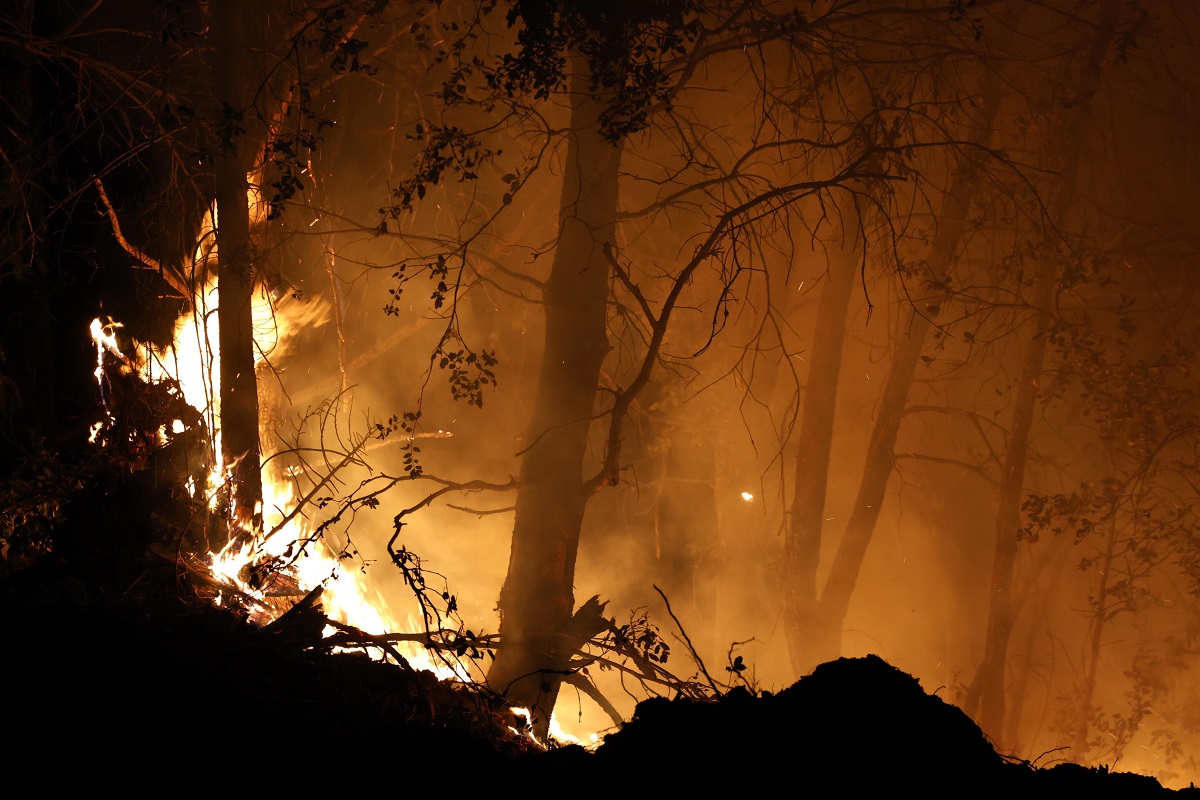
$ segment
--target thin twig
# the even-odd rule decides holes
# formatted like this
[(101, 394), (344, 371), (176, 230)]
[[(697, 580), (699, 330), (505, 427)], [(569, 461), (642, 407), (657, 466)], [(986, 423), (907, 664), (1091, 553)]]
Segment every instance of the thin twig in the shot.
[(625, 720), (613, 704), (605, 697), (588, 677), (580, 673), (571, 673), (563, 677), (563, 682), (581, 691), (596, 703), (613, 721), (618, 726), (624, 724)]
[(693, 658), (708, 682), (710, 687), (716, 695), (720, 695), (721, 691), (707, 670), (702, 659), (688, 636), (681, 623), (674, 613), (667, 597), (663, 591), (657, 585), (653, 585), (653, 587), (663, 600), (666, 606), (668, 614), (675, 623)]

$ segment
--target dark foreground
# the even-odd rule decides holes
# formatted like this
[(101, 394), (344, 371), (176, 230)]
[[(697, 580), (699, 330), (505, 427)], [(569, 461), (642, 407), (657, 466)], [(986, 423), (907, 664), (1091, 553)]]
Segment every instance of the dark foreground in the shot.
[(287, 633), (258, 630), (228, 613), (181, 600), (175, 575), (149, 564), (121, 596), (55, 564), (45, 564), (0, 582), (4, 634), (1, 759), (9, 783), (42, 791), (115, 789), (224, 796), (310, 797), (329, 790), (348, 797), (378, 790), (404, 794), (420, 788), (471, 798), (499, 794), (636, 797), (739, 795), (766, 790), (796, 797), (921, 796), (925, 797), (1200, 798), (1200, 789), (1166, 791), (1153, 778), (1061, 764), (1041, 769), (1000, 756), (962, 711), (923, 691), (915, 679), (875, 657), (831, 661), (783, 692), (757, 695), (737, 690), (712, 703), (654, 700), (638, 706), (636, 717), (591, 754), (573, 746), (542, 753), (510, 729), (502, 704), (433, 680), (431, 675), (372, 662), (363, 657), (322, 653)]

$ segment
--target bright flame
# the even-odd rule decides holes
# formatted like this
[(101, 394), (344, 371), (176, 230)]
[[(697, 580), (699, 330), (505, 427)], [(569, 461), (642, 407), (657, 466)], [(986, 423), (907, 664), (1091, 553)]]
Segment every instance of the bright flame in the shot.
[[(600, 739), (599, 734), (591, 733), (586, 741), (568, 732), (561, 725), (552, 713), (548, 728), (548, 736), (550, 741), (559, 744), (571, 744), (578, 745), (590, 750), (598, 746)], [(546, 749), (547, 743), (538, 740), (532, 732), (531, 714), (527, 708), (514, 706), (508, 709), (515, 716), (524, 721), (520, 729), (509, 725), (509, 730), (514, 734), (526, 739), (541, 749)]]
[[(187, 404), (200, 411), (212, 436), (213, 467), (208, 480), (210, 488), (222, 486), (232, 465), (222, 464), (220, 399), (217, 378), (220, 374), (219, 329), (218, 311), (219, 293), (214, 269), (203, 269), (216, 258), (215, 235), (215, 207), (210, 207), (203, 219), (194, 258), (196, 273), (206, 272), (209, 278), (196, 290), (191, 311), (177, 319), (171, 346), (159, 349), (140, 347), (137, 359), (142, 377), (150, 382), (167, 378), (177, 382)], [(288, 293), (275, 296), (261, 288), (252, 298), (252, 312), (255, 367), (284, 356), (300, 330), (323, 325), (330, 319), (330, 307), (324, 302), (303, 302)], [(250, 197), (251, 211), (263, 208), (261, 197)], [(210, 500), (215, 504), (217, 494), (213, 492)], [(176, 421), (176, 434), (183, 424)]]
[[(378, 592), (369, 586), (362, 571), (353, 570), (320, 540), (312, 540), (312, 524), (301, 514), (291, 514), (299, 501), (287, 476), (267, 470), (263, 473), (262, 529), (236, 536), (218, 553), (209, 553), (212, 576), (235, 590), (257, 624), (266, 624), (286, 610), (270, 600), (270, 578), (273, 572), (284, 579), (276, 582), (304, 595), (321, 585), (323, 612), (331, 619), (375, 636), (415, 625), (402, 626)], [(120, 323), (95, 319), (90, 326), (97, 353), (95, 375), (107, 407), (105, 368), (115, 357), (123, 371), (135, 371), (148, 382), (175, 380), (186, 403), (202, 413), (212, 439), (210, 446), (215, 463), (204, 487), (197, 487), (194, 478), (187, 479), (190, 492), (206, 491), (212, 508), (232, 466), (221, 464), (220, 404), (217, 377), (220, 373), (218, 308), (219, 294), (213, 270), (207, 270), (210, 277), (195, 293), (191, 311), (177, 320), (171, 345), (160, 349), (138, 344), (132, 357), (122, 353), (115, 335)], [(273, 296), (264, 290), (255, 293), (252, 309), (256, 367), (285, 355), (300, 330), (325, 324), (331, 315), (327, 303), (303, 302), (288, 294)], [(398, 643), (392, 646), (415, 668), (431, 671), (443, 679), (466, 679), (418, 643)], [(203, 221), (195, 257), (198, 273), (215, 256), (214, 209), (208, 210)], [(159, 429), (160, 441), (187, 431), (183, 420), (174, 420)], [(95, 424), (90, 432), (93, 443), (115, 418), (111, 415)], [(261, 196), (250, 197), (252, 216), (265, 214)], [(218, 605), (229, 603), (228, 591), (214, 599)], [(453, 435), (439, 430), (438, 438)]]
[(97, 349), (97, 368), (95, 374), (98, 378), (103, 374), (104, 355), (106, 351), (114, 355), (123, 362), (126, 358), (119, 348), (115, 334), (116, 330), (124, 326), (111, 320), (107, 323), (103, 323), (97, 318), (90, 323), (90, 332)]
[(747, 502), (751, 502), (754, 498), (754, 496), (751, 492), (743, 491), (741, 494), (742, 499)]
[(530, 712), (527, 708), (514, 706), (509, 708), (513, 715), (524, 720), (520, 730), (509, 725), (509, 729), (512, 733), (529, 741), (540, 748), (544, 749), (545, 745), (541, 742), (539, 742), (532, 732), (532, 725)]
[(129, 360), (120, 349), (116, 337), (116, 330), (124, 326), (120, 323), (110, 320), (106, 323), (95, 317), (90, 324), (90, 334), (96, 348), (96, 367), (93, 374), (96, 379), (106, 419), (98, 421), (91, 426), (88, 443), (96, 443), (101, 432), (116, 421), (109, 404), (109, 393), (106, 381), (105, 368), (106, 354), (113, 356), (120, 362), (120, 370), (130, 371)]
[(552, 713), (549, 726), (549, 735), (552, 740), (561, 744), (573, 744), (581, 746), (589, 750), (595, 749), (600, 744), (600, 738), (598, 734), (593, 732), (589, 734), (587, 739), (583, 740), (563, 729), (556, 717)]
[[(402, 629), (420, 629), (420, 624), (410, 617), (406, 626), (393, 616), (379, 592), (369, 586), (362, 571), (351, 570), (322, 540), (314, 539), (311, 523), (301, 514), (291, 513), (299, 503), (288, 477), (264, 469), (263, 482), (262, 529), (236, 536), (218, 553), (209, 553), (212, 576), (236, 590), (256, 624), (266, 624), (286, 611), (270, 601), (270, 582), (262, 579), (274, 572), (302, 596), (321, 586), (323, 612), (331, 619), (374, 636)], [(214, 345), (218, 340), (215, 284), (209, 283), (195, 296), (194, 311), (176, 323), (174, 343), (168, 348), (154, 349), (138, 344), (132, 358), (122, 352), (116, 338), (117, 322), (94, 319), (89, 329), (97, 351), (95, 372), (107, 416), (93, 425), (89, 439), (94, 444), (106, 427), (117, 420), (109, 410), (105, 368), (115, 357), (122, 372), (136, 372), (147, 381), (175, 380), (187, 403), (202, 412), (215, 435), (209, 445), (216, 462), (205, 487), (196, 487), (194, 478), (188, 477), (187, 487), (194, 497), (198, 489), (208, 493), (210, 507), (217, 505), (217, 489), (226, 479), (226, 470), (221, 463), (219, 400), (213, 376), (219, 374), (219, 355)], [(261, 292), (254, 304), (256, 365), (285, 351), (296, 331), (325, 323), (329, 308), (287, 297), (274, 304)], [(453, 659), (435, 659), (429, 650), (415, 642), (401, 642), (391, 645), (416, 669), (433, 672), (439, 679), (470, 680), (464, 669), (455, 669)], [(159, 429), (159, 440), (186, 432), (185, 422), (177, 419)], [(230, 602), (223, 591), (213, 600), (218, 606)], [(450, 437), (453, 433), (438, 430), (436, 438)]]
[[(295, 513), (299, 501), (292, 481), (278, 470), (263, 469), (262, 529), (237, 532), (219, 553), (209, 553), (211, 575), (226, 587), (214, 600), (219, 605), (240, 604), (248, 609), (252, 620), (263, 625), (283, 614), (288, 606), (272, 597), (272, 591), (296, 598), (321, 587), (323, 612), (332, 620), (378, 637), (392, 631), (424, 629), (418, 619), (397, 620), (380, 594), (367, 583), (364, 570), (354, 570), (320, 538), (314, 538), (313, 523), (301, 513)], [(193, 497), (207, 496), (210, 507), (216, 509), (220, 487), (225, 485), (233, 465), (222, 464), (220, 403), (217, 382), (220, 372), (218, 313), (219, 294), (214, 269), (204, 269), (215, 256), (214, 209), (207, 211), (196, 250), (194, 274), (210, 275), (192, 298), (192, 310), (176, 321), (172, 345), (160, 349), (140, 344), (128, 357), (119, 348), (115, 334), (121, 323), (94, 320), (90, 326), (97, 353), (95, 374), (107, 406), (105, 369), (115, 358), (126, 373), (137, 372), (146, 382), (175, 381), (186, 403), (201, 413), (209, 433), (210, 454), (215, 463), (206, 481), (193, 475), (186, 480)], [(281, 358), (294, 343), (296, 332), (327, 323), (331, 311), (327, 303), (303, 302), (290, 294), (274, 295), (264, 289), (255, 293), (252, 309), (256, 366)], [(418, 642), (399, 642), (392, 645), (414, 668), (433, 672), (441, 679), (469, 680), (465, 667), (455, 665), (455, 659), (442, 659)], [(187, 432), (187, 421), (177, 419), (165, 422), (158, 431), (161, 442)], [(93, 427), (91, 441), (103, 441), (99, 435), (116, 420), (111, 412)], [(258, 217), (266, 212), (261, 196), (250, 197), (252, 215)], [(551, 720), (551, 733), (556, 739), (577, 741)], [(449, 438), (452, 432), (439, 430), (429, 438)]]

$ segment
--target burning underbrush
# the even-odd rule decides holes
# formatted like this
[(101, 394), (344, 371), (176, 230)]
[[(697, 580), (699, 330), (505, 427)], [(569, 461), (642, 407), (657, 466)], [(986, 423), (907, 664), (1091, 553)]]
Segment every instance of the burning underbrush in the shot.
[[(524, 788), (600, 785), (636, 795), (710, 790), (716, 780), (731, 785), (809, 784), (825, 795), (920, 789), (928, 796), (1123, 797), (1200, 796), (1196, 789), (1170, 793), (1151, 778), (1055, 763), (1055, 753), (1036, 764), (1003, 758), (961, 711), (924, 690), (915, 679), (875, 657), (838, 660), (778, 693), (718, 686), (686, 696), (689, 683), (640, 704), (634, 716), (591, 752), (577, 746), (545, 748), (529, 739), (522, 719), (496, 695), (446, 666), (482, 656), (495, 641), (463, 631), (439, 635), (418, 620), (415, 634), (372, 632), (326, 615), (330, 597), (345, 578), (326, 575), (309, 588), (301, 573), (288, 567), (287, 547), (269, 556), (259, 535), (236, 545), (255, 554), (232, 574), (191, 546), (205, 536), (208, 504), (174, 485), (163, 486), (153, 459), (135, 464), (106, 450), (72, 471), (49, 535), (54, 546), (0, 583), (6, 646), (0, 680), (5, 689), (3, 750), (8, 768), (59, 788), (168, 781), (223, 791), (358, 791), (391, 786), (475, 792), (511, 779)], [(445, 670), (428, 671), (399, 649), (410, 645)], [(409, 553), (408, 570), (421, 567)]]
[[(365, 455), (390, 437), (402, 439), (407, 453), (415, 453), (417, 439), (449, 437), (448, 431), (419, 432), (414, 414), (353, 428), (344, 424), (348, 402), (345, 395), (327, 399), (295, 420), (286, 436), (279, 431), (280, 420), (264, 411), (259, 440), (277, 445), (262, 458), (262, 500), (251, 519), (234, 512), (235, 465), (222, 463), (222, 412), (213, 380), (215, 355), (205, 348), (217, 338), (208, 309), (212, 289), (204, 289), (194, 301), (195, 312), (180, 319), (172, 346), (159, 350), (123, 336), (120, 324), (97, 319), (90, 328), (96, 351), (95, 374), (103, 409), (89, 436), (100, 460), (156, 496), (153, 502), (128, 498), (104, 502), (151, 510), (151, 550), (174, 568), (179, 586), (193, 602), (218, 608), (250, 625), (322, 653), (355, 654), (406, 673), (424, 672), (496, 707), (522, 740), (529, 740), (524, 710), (509, 710), (484, 679), (486, 665), (501, 644), (495, 635), (475, 632), (461, 616), (447, 578), (431, 571), (399, 539), (405, 516), (446, 491), (468, 489), (448, 483), (397, 516), (381, 569), (396, 568), (403, 580), (402, 597), (384, 598), (367, 576), (371, 561), (360, 554), (352, 538), (358, 513), (379, 507), (379, 498), (402, 481), (420, 477), (414, 470), (397, 478), (370, 468)], [(600, 691), (589, 675), (603, 671), (618, 673), (645, 697), (665, 693), (694, 697), (709, 696), (717, 687), (675, 677), (663, 667), (669, 648), (643, 614), (623, 626), (603, 616), (604, 605), (595, 598), (582, 606), (575, 619), (592, 633), (570, 644), (563, 681), (594, 701), (613, 725), (622, 723), (622, 714)], [(262, 354), (279, 353), (289, 331), (321, 323), (322, 312), (263, 293), (264, 310), (256, 312), (256, 350)], [(575, 740), (551, 721), (538, 748)]]
[[(387, 436), (416, 437), (411, 421), (393, 419), (340, 438), (339, 451), (322, 448), (320, 459), (267, 455), (263, 503), (252, 521), (229, 513), (229, 472), (214, 441), (221, 428), (210, 385), (200, 409), (180, 378), (163, 372), (167, 357), (118, 339), (119, 326), (99, 320), (93, 327), (103, 414), (91, 431), (94, 447), (74, 463), (51, 457), (30, 469), (35, 478), (6, 487), (5, 541), (24, 542), (23, 554), (5, 553), (9, 572), (0, 586), (7, 650), (0, 679), (6, 691), (4, 751), (13, 770), (49, 770), (52, 781), (129, 782), (133, 765), (169, 766), (182, 781), (238, 779), (247, 790), (298, 791), (396, 786), (478, 791), (503, 778), (520, 778), (524, 787), (596, 784), (639, 795), (711, 790), (714, 781), (757, 784), (810, 781), (828, 795), (913, 788), (932, 796), (1151, 797), (1172, 795), (1151, 778), (1054, 764), (1055, 753), (1034, 764), (1000, 756), (968, 717), (880, 658), (840, 659), (779, 693), (764, 692), (741, 679), (740, 660), (728, 670), (733, 685), (717, 682), (699, 666), (703, 680), (679, 679), (665, 669), (669, 646), (643, 615), (622, 626), (604, 616), (604, 604), (594, 597), (575, 615), (599, 634), (575, 644), (561, 679), (607, 710), (615, 730), (592, 749), (532, 738), (523, 710), (511, 708), (483, 679), (483, 666), (503, 641), (467, 627), (448, 584), (399, 541), (400, 516), (383, 567), (400, 571), (411, 611), (402, 620), (364, 577), (366, 563), (347, 535), (358, 509), (371, 508), (382, 489), (366, 479), (336, 497), (334, 474)], [(627, 722), (598, 689), (590, 675), (607, 671), (640, 688), (645, 699)], [(320, 423), (336, 418), (337, 398), (307, 417)]]

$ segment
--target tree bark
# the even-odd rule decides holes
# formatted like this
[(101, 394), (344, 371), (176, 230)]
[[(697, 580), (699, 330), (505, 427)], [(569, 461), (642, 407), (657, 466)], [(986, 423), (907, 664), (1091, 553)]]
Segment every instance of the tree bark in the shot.
[(255, 274), (251, 251), (246, 172), (248, 144), (239, 119), (247, 108), (245, 80), (247, 59), (242, 5), (232, 0), (210, 1), (214, 93), (227, 122), (238, 121), (227, 130), (215, 156), (216, 200), (216, 238), (218, 254), (218, 313), (220, 361), (219, 390), (221, 421), (221, 456), (230, 484), (229, 498), (231, 514), (236, 524), (244, 529), (252, 529), (260, 512), (262, 494), (259, 443), (259, 410), (255, 372), (252, 309)]
[(570, 626), (574, 604), (573, 583), (581, 526), (587, 498), (582, 469), (602, 362), (609, 348), (606, 332), (609, 269), (603, 249), (613, 241), (620, 148), (602, 137), (597, 124), (602, 103), (590, 95), (584, 78), (572, 79), (572, 108), (559, 217), (558, 244), (544, 294), (545, 342), (531, 422), (522, 459), (508, 572), (499, 599), (501, 647), (488, 674), (488, 684), (531, 712), (535, 733), (544, 736), (568, 659), (590, 634)]
[(654, 505), (655, 556), (656, 573), (675, 612), (686, 626), (691, 643), (700, 657), (711, 662), (717, 655), (716, 623), (718, 607), (721, 540), (717, 496), (717, 440), (710, 421), (718, 415), (707, 398), (694, 397), (683, 406), (667, 410), (660, 422), (660, 468)]
[[(1001, 740), (1008, 744), (1012, 752), (1019, 752), (1022, 748), (1020, 742), (1024, 709), (1028, 701), (1029, 685), (1034, 674), (1034, 660), (1037, 638), (1048, 629), (1048, 621), (1067, 556), (1073, 545), (1065, 536), (1053, 539), (1051, 552), (1036, 563), (1035, 574), (1031, 580), (1022, 582), (1023, 588), (1015, 603), (1015, 616), (1026, 618), (1023, 646), (1015, 667), (1011, 694), (1013, 701), (1006, 714), (1005, 725)], [(1030, 610), (1023, 613), (1026, 602), (1030, 604)]]

